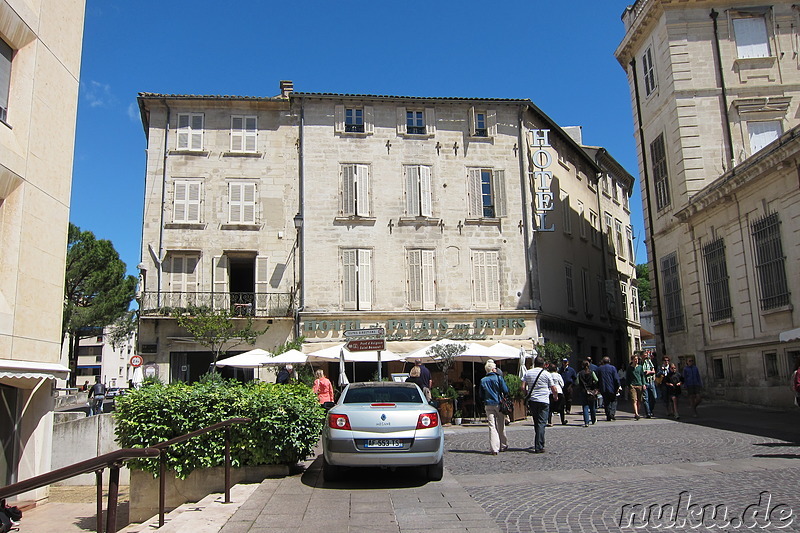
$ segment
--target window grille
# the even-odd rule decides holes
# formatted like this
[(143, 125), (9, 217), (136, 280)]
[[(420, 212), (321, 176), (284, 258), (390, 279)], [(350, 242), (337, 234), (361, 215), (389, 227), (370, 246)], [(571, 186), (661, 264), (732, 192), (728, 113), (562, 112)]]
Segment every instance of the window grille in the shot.
[(667, 163), (665, 146), (663, 132), (650, 146), (654, 180), (657, 210), (661, 210), (669, 206), (671, 202), (669, 189)]
[(725, 249), (724, 240), (720, 238), (702, 247), (706, 270), (706, 287), (711, 321), (717, 321), (731, 318), (732, 311), (729, 288), (729, 279), (725, 257)]
[(785, 269), (785, 258), (783, 253), (780, 232), (780, 221), (777, 213), (771, 213), (754, 221), (751, 225), (751, 232), (753, 240), (755, 259), (755, 266), (759, 285), (761, 310), (769, 310), (789, 304), (789, 293)]
[(673, 253), (662, 259), (662, 274), (665, 306), (666, 318), (666, 326), (667, 332), (674, 332), (684, 330), (684, 316), (680, 283), (678, 269), (677, 254)]

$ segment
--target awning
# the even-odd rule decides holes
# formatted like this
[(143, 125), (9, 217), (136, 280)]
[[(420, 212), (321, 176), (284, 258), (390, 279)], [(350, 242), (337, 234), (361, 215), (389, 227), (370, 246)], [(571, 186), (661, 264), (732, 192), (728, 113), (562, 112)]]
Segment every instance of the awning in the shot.
[(785, 331), (780, 333), (779, 338), (780, 342), (788, 342), (800, 339), (800, 328), (796, 328), (791, 330)]
[(0, 362), (0, 378), (47, 379), (65, 379), (68, 377), (70, 370), (61, 364), (2, 359)]

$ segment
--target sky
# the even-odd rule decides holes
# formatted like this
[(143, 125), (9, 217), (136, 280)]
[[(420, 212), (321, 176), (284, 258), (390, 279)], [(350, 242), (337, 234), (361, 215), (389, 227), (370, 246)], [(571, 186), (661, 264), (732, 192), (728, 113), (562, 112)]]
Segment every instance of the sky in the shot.
[(295, 91), (468, 98), (528, 98), (561, 126), (583, 126), (583, 144), (605, 147), (637, 181), (631, 204), (638, 264), (645, 262), (644, 230), (631, 105), (626, 74), (613, 55), (625, 32), (620, 16), (632, 0), (508, 0), (491, 4), (471, 0), (453, 1), (299, 0), (292, 2), (253, 0), (227, 3), (216, 0), (86, 0), (86, 10), (76, 136), (70, 221), (113, 243), (131, 274), (138, 275), (137, 266), (140, 261), (146, 140), (136, 100), (138, 92), (272, 97), (279, 93), (279, 80), (293, 80)]

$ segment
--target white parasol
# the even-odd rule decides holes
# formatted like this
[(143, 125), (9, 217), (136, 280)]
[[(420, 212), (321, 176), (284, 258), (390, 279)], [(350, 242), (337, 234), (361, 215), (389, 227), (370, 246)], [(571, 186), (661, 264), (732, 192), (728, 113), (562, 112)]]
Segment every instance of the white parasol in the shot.
[(303, 364), (307, 362), (308, 357), (309, 356), (297, 350), (293, 349), (270, 358), (263, 364), (266, 365)]
[(225, 359), (224, 359), (217, 362), (217, 366), (222, 367), (226, 366), (240, 368), (259, 368), (263, 365), (269, 363), (272, 358), (272, 354), (262, 349), (257, 348)]
[(345, 368), (345, 361), (344, 348), (340, 348), (339, 369), (339, 376), (338, 383), (340, 387), (344, 387), (350, 383), (346, 375)]

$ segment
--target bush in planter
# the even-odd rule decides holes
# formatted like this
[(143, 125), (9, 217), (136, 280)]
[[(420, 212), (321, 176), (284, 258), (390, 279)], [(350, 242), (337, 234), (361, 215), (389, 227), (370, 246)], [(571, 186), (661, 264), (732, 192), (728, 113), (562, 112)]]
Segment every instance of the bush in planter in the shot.
[[(217, 377), (203, 380), (191, 385), (179, 382), (166, 385), (155, 383), (117, 398), (115, 412), (117, 441), (121, 447), (147, 447), (234, 417), (247, 417), (253, 419), (250, 424), (231, 425), (231, 455), (233, 467), (278, 464), (293, 464), (309, 455), (319, 438), (325, 414), (315, 394), (304, 384), (281, 385), (253, 382), (245, 384)], [(179, 478), (184, 478), (195, 469), (221, 465), (224, 461), (224, 429), (204, 434), (171, 447), (167, 454), (167, 467), (175, 472)], [(128, 463), (131, 467), (158, 475), (158, 460), (137, 460)]]
[(509, 390), (509, 396), (514, 400), (520, 400), (524, 399), (525, 395), (522, 389), (522, 381), (520, 377), (516, 375), (506, 373), (504, 377)]

